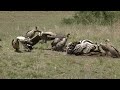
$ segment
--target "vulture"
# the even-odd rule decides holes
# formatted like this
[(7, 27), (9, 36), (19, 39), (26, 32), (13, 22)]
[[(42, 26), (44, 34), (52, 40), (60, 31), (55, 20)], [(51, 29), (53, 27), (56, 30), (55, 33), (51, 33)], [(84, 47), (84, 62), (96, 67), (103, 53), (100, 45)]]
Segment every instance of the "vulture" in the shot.
[(31, 46), (33, 46), (36, 45), (41, 39), (42, 41), (42, 36), (39, 34), (30, 39), (28, 40), (32, 43), (27, 43)]
[(51, 44), (52, 47), (57, 46), (55, 45), (63, 39), (64, 38), (55, 38), (53, 42)]
[(21, 43), (25, 43), (32, 44), (32, 43), (29, 38), (27, 38), (23, 36), (19, 36), (18, 35), (17, 40), (18, 38)]
[(40, 31), (39, 31), (37, 27), (35, 27), (35, 29), (28, 31), (25, 36), (26, 38), (30, 38), (34, 37), (36, 32), (42, 32)]
[(111, 56), (111, 57), (116, 58), (120, 57), (120, 53), (119, 52), (115, 47), (110, 44), (110, 41), (111, 40), (107, 39), (105, 40), (105, 44), (100, 43), (100, 47), (104, 50), (106, 55), (108, 55), (110, 52)]
[(37, 35), (35, 36), (31, 39), (30, 40), (31, 43), (29, 44), (32, 46), (36, 45), (41, 39), (42, 39), (40, 35)]
[(51, 32), (43, 32), (43, 31), (39, 33), (41, 36), (41, 40), (42, 38), (43, 43), (47, 43), (47, 41), (50, 41), (56, 39), (55, 41), (58, 41), (58, 39), (62, 39), (66, 37), (66, 35), (62, 35)]
[[(56, 34), (56, 36), (54, 38), (53, 42), (51, 44), (52, 48), (53, 46), (57, 46), (55, 45), (63, 39), (63, 38), (67, 38), (66, 37), (65, 35)], [(68, 35), (69, 37), (69, 34)]]
[(27, 48), (31, 50), (34, 49), (31, 47), (35, 45), (42, 39), (42, 35), (41, 37), (39, 33), (38, 35), (37, 35), (30, 39), (28, 38), (22, 37), (24, 36), (19, 36), (17, 37), (25, 48)]
[(29, 38), (26, 38), (22, 36), (18, 36), (17, 38), (21, 43), (24, 47), (25, 51), (31, 51), (32, 47), (31, 45), (32, 43)]
[(19, 52), (20, 47), (19, 46), (19, 39), (13, 39), (12, 41), (12, 45), (16, 52)]
[(47, 41), (54, 40), (56, 36), (56, 34), (52, 32), (40, 32), (42, 41), (45, 43), (47, 43)]
[[(51, 44), (52, 45), (52, 49), (56, 51), (64, 51), (64, 48), (68, 39), (70, 34), (68, 33), (66, 37), (62, 38), (58, 38), (54, 40)], [(56, 40), (56, 41), (55, 42), (55, 40)]]

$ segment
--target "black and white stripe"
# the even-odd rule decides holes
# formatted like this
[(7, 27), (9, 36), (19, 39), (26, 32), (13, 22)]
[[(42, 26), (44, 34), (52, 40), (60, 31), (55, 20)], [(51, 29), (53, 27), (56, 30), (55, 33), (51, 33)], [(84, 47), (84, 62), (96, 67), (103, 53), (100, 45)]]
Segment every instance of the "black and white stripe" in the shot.
[(99, 52), (100, 51), (99, 48), (99, 44), (98, 46), (95, 42), (94, 44), (91, 40), (80, 40), (79, 42), (75, 42), (71, 43), (73, 42), (69, 43), (68, 47), (67, 45), (67, 50), (66, 50), (68, 54), (70, 53), (71, 54), (75, 54), (77, 55), (80, 54), (78, 55), (82, 54), (86, 54), (92, 52)]

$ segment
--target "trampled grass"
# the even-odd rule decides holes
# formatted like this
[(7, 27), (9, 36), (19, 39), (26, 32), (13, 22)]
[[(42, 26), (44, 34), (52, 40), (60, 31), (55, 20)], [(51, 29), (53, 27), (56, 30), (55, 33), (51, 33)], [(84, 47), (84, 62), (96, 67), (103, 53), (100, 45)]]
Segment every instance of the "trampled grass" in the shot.
[(63, 18), (66, 17), (72, 16), (74, 12), (61, 11), (61, 12), (54, 11), (50, 11), (46, 12), (42, 11), (36, 12), (37, 11), (31, 12), (33, 11), (27, 12), (23, 11), (13, 12), (15, 11), (9, 12), (10, 11), (2, 12), (1, 10), (0, 15), (0, 37), (2, 40), (0, 44), (2, 47), (0, 50), (0, 78), (3, 79), (56, 79), (107, 79), (115, 79), (120, 78), (120, 60), (119, 58), (115, 58), (98, 56), (80, 56), (68, 55), (67, 56), (65, 52), (59, 52), (47, 50), (42, 50), (42, 48), (47, 49), (45, 48), (50, 48), (50, 41), (46, 44), (41, 44), (39, 43), (33, 47), (37, 47), (37, 49), (35, 49), (31, 52), (18, 53), (14, 52), (14, 50), (11, 45), (11, 40), (17, 37), (18, 36), (25, 35), (25, 34), (29, 29), (34, 27), (35, 26), (39, 26), (40, 29), (45, 27), (47, 29), (44, 31), (50, 31), (58, 33), (66, 34), (69, 33), (71, 34), (69, 39), (68, 42), (83, 39), (89, 39), (93, 41), (98, 43), (103, 42), (106, 38), (110, 39), (114, 46), (120, 50), (120, 27), (119, 22), (116, 22), (113, 26), (109, 26), (87, 25), (88, 26), (80, 25), (63, 25), (60, 23)]

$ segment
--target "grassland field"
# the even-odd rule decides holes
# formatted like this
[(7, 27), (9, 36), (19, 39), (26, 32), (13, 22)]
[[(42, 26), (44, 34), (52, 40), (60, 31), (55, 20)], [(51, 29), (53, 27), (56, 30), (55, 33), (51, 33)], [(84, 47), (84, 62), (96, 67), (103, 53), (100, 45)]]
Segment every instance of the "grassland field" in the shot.
[(34, 26), (39, 26), (39, 28), (46, 28), (45, 31), (52, 31), (52, 32), (65, 34), (69, 33), (71, 34), (69, 39), (67, 43), (73, 41), (85, 39), (89, 39), (95, 42), (104, 42), (105, 39), (109, 38), (114, 46), (120, 50), (120, 23), (118, 22), (117, 22), (111, 26), (89, 25), (65, 25), (61, 24), (61, 20), (65, 17), (70, 17), (72, 16), (74, 12), (72, 11), (0, 11), (0, 37), (3, 41), (0, 41), (0, 45), (3, 47), (0, 49), (0, 79), (119, 79), (120, 77), (120, 59), (118, 58), (114, 58), (103, 56), (105, 57), (97, 56), (80, 56), (68, 55), (67, 56), (65, 52), (59, 52), (48, 50), (41, 50), (44, 49), (52, 47), (50, 45), (51, 41), (50, 41), (46, 44), (42, 44), (38, 43), (33, 47), (38, 47), (31, 52), (17, 53), (15, 52), (11, 45), (11, 41), (18, 36), (25, 35), (26, 32), (30, 29), (36, 27)]

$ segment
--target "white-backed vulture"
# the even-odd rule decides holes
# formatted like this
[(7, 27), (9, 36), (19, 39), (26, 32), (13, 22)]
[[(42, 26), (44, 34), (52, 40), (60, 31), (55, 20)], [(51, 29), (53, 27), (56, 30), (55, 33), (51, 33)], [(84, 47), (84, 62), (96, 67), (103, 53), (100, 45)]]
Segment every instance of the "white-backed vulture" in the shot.
[(17, 39), (19, 39), (22, 44), (25, 48), (29, 48), (30, 50), (34, 49), (31, 47), (35, 45), (41, 40), (43, 39), (41, 38), (42, 36), (41, 37), (39, 33), (37, 36), (36, 34), (33, 38), (29, 39), (31, 38), (26, 38), (22, 36), (18, 36)]
[(25, 36), (26, 38), (30, 38), (34, 37), (36, 32), (42, 32), (40, 31), (39, 31), (37, 27), (35, 27), (35, 29), (28, 31)]
[(23, 36), (19, 36), (18, 35), (17, 40), (18, 38), (21, 43), (30, 43), (31, 44), (32, 43), (29, 38), (27, 38)]
[(47, 36), (46, 35), (52, 36), (56, 36), (56, 34), (52, 32), (41, 32), (41, 36), (43, 35)]
[(66, 35), (58, 34), (51, 32), (44, 32), (42, 31), (38, 34), (40, 34), (42, 39), (43, 43), (47, 43), (47, 41), (50, 41), (56, 39), (58, 39), (54, 41), (56, 41), (59, 39), (57, 38), (62, 39), (66, 37)]
[(35, 36), (31, 39), (30, 40), (31, 44), (29, 45), (33, 46), (39, 42), (42, 38), (41, 37), (43, 36), (37, 35)]
[(25, 38), (24, 36), (18, 36), (17, 38), (21, 43), (24, 47), (25, 51), (31, 51), (32, 47), (31, 45), (32, 43), (29, 38)]
[(105, 42), (105, 44), (100, 43), (101, 48), (105, 51), (105, 52), (107, 56), (109, 52), (111, 55), (111, 57), (116, 58), (120, 57), (120, 53), (119, 52), (115, 47), (110, 44), (110, 40), (108, 39), (106, 39)]
[(16, 52), (19, 52), (20, 47), (19, 46), (19, 39), (13, 39), (12, 41), (12, 45)]
[(55, 45), (62, 40), (64, 38), (66, 38), (66, 35), (59, 34), (55, 34), (57, 35), (53, 38), (55, 38), (51, 44), (52, 48), (53, 46), (57, 46)]
[(45, 43), (47, 43), (47, 41), (54, 40), (56, 36), (56, 34), (52, 32), (42, 32), (44, 31), (40, 32), (42, 41)]
[(55, 45), (63, 39), (64, 38), (55, 38), (51, 44), (52, 47), (57, 46)]
[(52, 47), (53, 50), (58, 51), (64, 51), (64, 48), (68, 39), (70, 34), (68, 33), (66, 37), (61, 39), (60, 40), (56, 45)]

